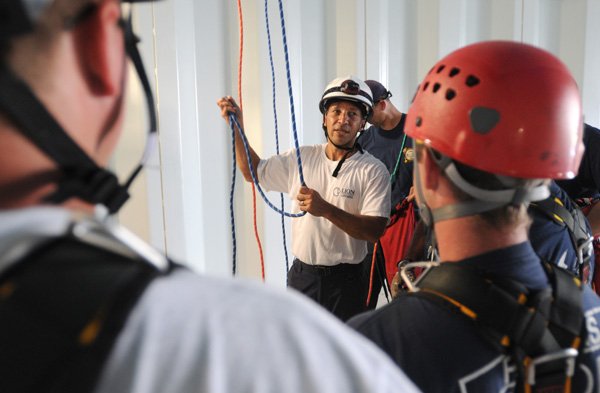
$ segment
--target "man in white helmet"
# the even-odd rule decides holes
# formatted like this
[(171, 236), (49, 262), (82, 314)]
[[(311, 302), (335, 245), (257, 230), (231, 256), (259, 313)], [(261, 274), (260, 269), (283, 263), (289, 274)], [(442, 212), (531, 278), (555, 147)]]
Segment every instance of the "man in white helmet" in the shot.
[(128, 56), (134, 64), (147, 94), (150, 115), (155, 110), (131, 29), (131, 20), (123, 16), (119, 0), (0, 0), (0, 205), (0, 392), (192, 393), (377, 392), (416, 391), (413, 386), (382, 352), (303, 296), (243, 281), (202, 277), (171, 262), (112, 221), (94, 214), (94, 206), (115, 213), (127, 198), (127, 186), (120, 186), (114, 175), (104, 168), (120, 133)]
[[(264, 189), (287, 193), (295, 202), (293, 212), (307, 212), (304, 216), (292, 219), (292, 251), (295, 258), (288, 274), (288, 286), (296, 289), (313, 299), (343, 320), (365, 310), (366, 300), (361, 287), (361, 264), (367, 252), (367, 241), (375, 243), (384, 231), (390, 213), (390, 196), (389, 175), (384, 165), (360, 147), (356, 141), (357, 135), (364, 127), (373, 105), (371, 89), (361, 80), (352, 76), (334, 79), (326, 88), (318, 106), (323, 116), (322, 127), (328, 140), (325, 144), (300, 147), (301, 162), (306, 184), (301, 184), (296, 156), (293, 150), (263, 160), (250, 148), (252, 169), (248, 164), (242, 140), (236, 131), (237, 163), (247, 181), (252, 181), (250, 170), (257, 174), (258, 182)], [(232, 97), (224, 97), (217, 102), (226, 121), (232, 113), (238, 115), (241, 124), (241, 112)]]

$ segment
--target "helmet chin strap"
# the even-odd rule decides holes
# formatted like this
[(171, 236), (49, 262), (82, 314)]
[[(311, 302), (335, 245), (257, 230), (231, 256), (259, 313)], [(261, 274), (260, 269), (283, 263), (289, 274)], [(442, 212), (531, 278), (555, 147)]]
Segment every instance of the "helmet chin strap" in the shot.
[[(16, 125), (18, 130), (56, 163), (62, 175), (57, 184), (57, 190), (45, 198), (47, 202), (60, 203), (74, 197), (93, 204), (104, 205), (110, 214), (117, 212), (129, 197), (128, 188), (143, 166), (156, 141), (156, 116), (154, 110), (154, 103), (149, 83), (136, 47), (137, 39), (132, 32), (131, 15), (123, 24), (126, 51), (133, 63), (140, 79), (146, 98), (148, 109), (150, 130), (143, 158), (124, 185), (120, 185), (116, 175), (104, 168), (99, 167), (95, 162), (65, 131), (62, 127), (46, 109), (26, 83), (20, 79), (4, 64), (0, 64), (0, 110)], [(111, 124), (110, 118), (106, 124)]]
[(488, 190), (477, 187), (470, 183), (462, 177), (453, 161), (449, 157), (442, 155), (439, 159), (433, 154), (429, 155), (455, 186), (473, 198), (473, 199), (432, 209), (426, 204), (419, 174), (419, 165), (415, 162), (415, 184), (417, 193), (420, 200), (419, 207), (423, 221), (428, 226), (441, 221), (475, 215), (494, 210), (507, 205), (518, 205), (523, 204), (527, 205), (531, 202), (546, 199), (550, 193), (547, 183), (540, 179), (528, 185), (519, 184), (516, 179), (507, 177), (497, 176), (499, 180), (509, 188), (500, 190)]

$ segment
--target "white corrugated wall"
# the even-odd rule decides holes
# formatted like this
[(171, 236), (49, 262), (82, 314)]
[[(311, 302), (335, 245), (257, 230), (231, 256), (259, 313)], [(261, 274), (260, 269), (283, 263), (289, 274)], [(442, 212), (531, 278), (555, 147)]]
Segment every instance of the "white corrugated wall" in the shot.
[[(503, 39), (527, 42), (550, 50), (567, 64), (581, 88), (587, 122), (598, 126), (600, 121), (600, 0), (283, 0), (293, 95), (300, 144), (320, 143), (323, 139), (318, 102), (325, 84), (338, 75), (353, 74), (366, 79), (378, 79), (394, 93), (392, 102), (405, 111), (419, 81), (438, 58), (463, 45), (489, 39)], [(119, 217), (123, 223), (172, 257), (208, 274), (227, 276), (231, 274), (232, 254), (229, 201), (232, 166), (230, 132), (219, 115), (215, 100), (227, 93), (237, 98), (238, 40), (239, 36), (237, 2), (233, 0), (165, 0), (149, 5), (135, 5), (135, 16), (147, 70), (156, 90), (160, 130), (160, 143), (144, 175), (133, 187), (133, 197)], [(272, 87), (265, 20), (265, 2), (261, 0), (242, 0), (244, 23), (243, 99), (247, 134), (258, 155), (267, 156), (275, 153)], [(253, 228), (251, 188), (238, 173), (234, 200), (239, 276), (260, 278), (259, 254)], [(276, 82), (276, 99), (280, 146), (283, 151), (293, 147), (292, 132), (278, 1), (268, 0), (268, 8)], [(265, 205), (257, 194), (258, 227), (264, 253), (267, 282), (283, 286), (285, 282), (285, 263), (280, 216)], [(143, 99), (132, 76), (127, 131), (113, 163), (124, 176), (140, 154), (145, 123)], [(269, 193), (270, 200), (279, 205), (279, 194)], [(289, 219), (286, 219), (287, 242), (289, 251)]]

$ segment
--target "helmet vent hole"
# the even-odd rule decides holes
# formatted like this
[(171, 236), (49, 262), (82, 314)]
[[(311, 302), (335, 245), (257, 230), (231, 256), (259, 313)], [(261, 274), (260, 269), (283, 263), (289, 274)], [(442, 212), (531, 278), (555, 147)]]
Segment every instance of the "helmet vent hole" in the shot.
[(432, 90), (433, 90), (433, 93), (435, 93), (440, 89), (441, 85), (439, 83), (435, 83)]
[(496, 126), (500, 119), (500, 114), (497, 110), (489, 108), (483, 107), (475, 107), (470, 111), (469, 115), (472, 129), (476, 132), (480, 134), (487, 134)]
[(423, 91), (426, 91), (429, 86), (429, 82), (426, 82), (423, 87)]
[(472, 75), (469, 75), (466, 80), (466, 85), (469, 87), (473, 87), (479, 84), (480, 80), (476, 77)]
[(453, 77), (460, 73), (460, 69), (455, 67), (453, 67), (449, 73), (449, 76), (452, 77)]
[(456, 92), (452, 89), (448, 89), (446, 92), (445, 96), (446, 100), (451, 101), (456, 96)]
[(419, 115), (416, 119), (415, 123), (417, 127), (420, 127), (422, 124), (422, 119)]
[(437, 68), (436, 73), (440, 74), (438, 73), (440, 73), (445, 69), (445, 65), (441, 65)]

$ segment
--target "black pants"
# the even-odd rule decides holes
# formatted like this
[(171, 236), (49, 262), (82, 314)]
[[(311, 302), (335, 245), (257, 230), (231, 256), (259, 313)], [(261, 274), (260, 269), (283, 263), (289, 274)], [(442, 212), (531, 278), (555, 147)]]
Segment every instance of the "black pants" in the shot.
[(341, 264), (333, 266), (309, 265), (295, 258), (293, 264), (287, 275), (287, 283), (288, 287), (296, 289), (315, 301), (344, 321), (357, 314), (366, 311), (366, 299), (362, 287), (363, 269), (362, 264)]

